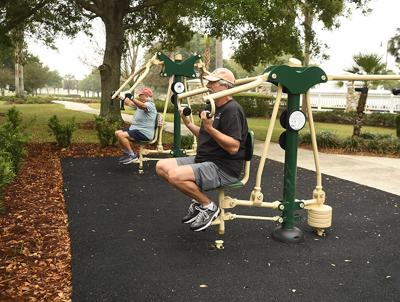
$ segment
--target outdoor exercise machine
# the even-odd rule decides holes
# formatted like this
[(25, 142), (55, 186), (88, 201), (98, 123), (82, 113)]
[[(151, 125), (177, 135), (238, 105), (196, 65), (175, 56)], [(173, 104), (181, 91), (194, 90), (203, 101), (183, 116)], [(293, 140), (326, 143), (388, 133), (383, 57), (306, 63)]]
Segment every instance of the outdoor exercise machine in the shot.
[[(308, 213), (308, 225), (315, 229), (316, 233), (320, 236), (324, 236), (326, 228), (330, 227), (332, 222), (332, 208), (325, 204), (326, 196), (323, 190), (316, 136), (310, 100), (308, 90), (315, 85), (330, 80), (399, 80), (400, 76), (388, 75), (351, 75), (327, 76), (323, 70), (317, 67), (301, 67), (300, 61), (291, 58), (289, 65), (271, 66), (266, 69), (263, 75), (237, 81), (246, 84), (216, 93), (204, 96), (203, 100), (212, 103), (210, 116), (213, 116), (215, 111), (214, 99), (252, 89), (267, 81), (278, 86), (278, 90), (269, 125), (257, 173), (255, 186), (248, 200), (241, 200), (224, 195), (225, 189), (243, 187), (248, 181), (250, 172), (249, 168), (252, 148), (252, 144), (246, 143), (247, 150), (245, 172), (242, 180), (224, 187), (218, 188), (218, 200), (221, 211), (221, 215), (212, 223), (218, 226), (218, 234), (225, 234), (225, 221), (241, 218), (246, 219), (265, 220), (276, 221), (282, 224), (272, 232), (273, 238), (282, 242), (293, 243), (301, 241), (304, 233), (294, 225), (299, 216), (296, 211), (306, 209)], [(287, 109), (280, 115), (280, 123), (285, 130), (280, 137), (280, 145), (285, 151), (284, 178), (283, 199), (270, 202), (266, 202), (261, 191), (261, 179), (269, 146), (277, 116), (283, 91), (288, 94)], [(305, 95), (303, 99), (306, 103), (310, 131), (316, 170), (317, 183), (312, 194), (312, 199), (306, 200), (295, 199), (297, 173), (297, 163), (298, 133), (304, 126), (306, 122), (306, 116), (300, 109), (300, 97), (303, 93)], [(273, 217), (242, 215), (226, 212), (226, 210), (237, 206), (244, 206), (268, 208), (280, 210), (281, 214)]]
[[(170, 154), (174, 157), (178, 157), (195, 154), (197, 144), (194, 137), (194, 146), (189, 150), (185, 150), (181, 148), (181, 119), (179, 110), (181, 106), (181, 103), (178, 99), (178, 95), (185, 92), (187, 88), (185, 84), (185, 78), (196, 78), (197, 76), (195, 69), (196, 66), (202, 73), (209, 73), (204, 69), (204, 65), (200, 60), (202, 55), (195, 54), (183, 61), (180, 54), (175, 55), (174, 61), (161, 52), (157, 53), (158, 59), (164, 62), (163, 69), (160, 74), (163, 77), (169, 77), (172, 82), (169, 86), (167, 97), (174, 105), (174, 147)], [(190, 116), (190, 118), (193, 122), (190, 106), (190, 102), (188, 100), (187, 109), (183, 111), (185, 115)], [(198, 65), (194, 64), (198, 61), (200, 61)]]
[[(176, 102), (178, 94), (184, 92), (186, 89), (185, 81), (181, 82), (184, 77), (197, 78), (195, 67), (202, 73), (209, 73), (205, 70), (204, 65), (200, 60), (201, 56), (196, 54), (182, 62), (182, 55), (176, 55), (173, 61), (167, 56), (161, 52), (157, 52), (141, 69), (129, 76), (126, 80), (112, 96), (111, 101), (117, 98), (123, 89), (133, 80), (133, 85), (125, 92), (133, 93), (136, 88), (146, 77), (153, 66), (162, 66), (161, 77), (170, 77), (166, 98), (162, 115), (158, 112), (155, 124), (155, 134), (152, 140), (148, 141), (135, 141), (139, 146), (138, 159), (135, 163), (139, 163), (139, 174), (143, 173), (143, 162), (149, 160), (158, 160), (161, 158), (149, 157), (144, 156), (151, 154), (168, 154), (176, 157), (188, 154), (194, 154), (197, 147), (197, 142), (195, 137), (193, 140), (192, 148), (188, 149), (181, 149), (181, 133), (179, 109), (182, 103)], [(174, 150), (165, 150), (162, 141), (164, 124), (169, 100), (174, 103)], [(190, 118), (193, 122), (193, 117), (191, 114), (190, 101), (188, 100), (184, 111)], [(156, 149), (149, 149), (145, 146), (157, 143)]]
[[(233, 184), (218, 188), (218, 200), (221, 211), (221, 215), (212, 223), (218, 226), (219, 234), (225, 234), (225, 221), (236, 219), (249, 219), (276, 221), (282, 224), (272, 232), (275, 239), (285, 242), (300, 242), (303, 238), (303, 232), (295, 226), (295, 221), (299, 219), (296, 211), (304, 208), (308, 208), (308, 224), (317, 229), (318, 234), (322, 235), (325, 229), (331, 226), (332, 208), (325, 204), (325, 194), (320, 183), (320, 177), (318, 177), (317, 185), (313, 193), (313, 198), (309, 200), (299, 200), (295, 198), (297, 174), (297, 163), (298, 133), (304, 126), (306, 122), (306, 117), (300, 110), (300, 95), (305, 93), (316, 84), (326, 82), (327, 78), (324, 72), (319, 67), (300, 67), (298, 60), (291, 59), (290, 65), (271, 66), (266, 69), (263, 75), (247, 79), (242, 79), (241, 82), (249, 81), (249, 83), (203, 97), (204, 101), (208, 101), (212, 104), (210, 116), (213, 116), (215, 108), (214, 99), (256, 88), (266, 81), (278, 86), (277, 95), (270, 120), (257, 173), (255, 186), (248, 200), (241, 200), (224, 195), (226, 188), (241, 188), (248, 182), (250, 171), (250, 157), (247, 158), (245, 171), (243, 179)], [(283, 92), (287, 92), (288, 98), (286, 115), (280, 118), (282, 126), (286, 129), (281, 139), (285, 152), (283, 199), (270, 202), (264, 201), (264, 197), (261, 191), (261, 180), (269, 147)], [(236, 206), (245, 206), (267, 208), (280, 210), (282, 214), (271, 217), (262, 216), (240, 215), (225, 211)], [(311, 107), (307, 106), (311, 134), (315, 136)], [(314, 152), (314, 158), (317, 164), (318, 158), (318, 152)], [(247, 144), (247, 148), (251, 148), (251, 144)]]

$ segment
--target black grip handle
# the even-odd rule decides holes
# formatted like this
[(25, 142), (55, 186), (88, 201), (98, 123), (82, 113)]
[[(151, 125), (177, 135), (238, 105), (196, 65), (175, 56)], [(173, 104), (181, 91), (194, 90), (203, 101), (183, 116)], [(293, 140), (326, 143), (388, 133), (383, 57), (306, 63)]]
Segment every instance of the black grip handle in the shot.
[(189, 116), (192, 112), (191, 108), (187, 107), (183, 108), (183, 115), (185, 116)]
[[(207, 112), (206, 115), (206, 116), (209, 120), (211, 117), (211, 112)], [(208, 111), (210, 110), (205, 110), (207, 109), (199, 111), (199, 118), (201, 118), (201, 113), (204, 111)]]

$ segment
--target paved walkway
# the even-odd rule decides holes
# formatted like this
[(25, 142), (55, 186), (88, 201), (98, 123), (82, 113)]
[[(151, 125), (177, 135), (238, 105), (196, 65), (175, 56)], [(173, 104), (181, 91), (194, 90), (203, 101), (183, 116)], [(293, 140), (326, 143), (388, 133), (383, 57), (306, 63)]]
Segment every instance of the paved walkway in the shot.
[[(343, 155), (320, 153), (320, 164), (322, 173), (368, 186), (392, 193), (400, 196), (400, 159), (396, 158), (377, 157), (365, 156)], [(312, 151), (303, 149), (299, 149), (298, 156), (298, 166), (310, 170), (315, 171), (315, 165)], [(64, 104), (64, 108), (93, 114), (99, 114), (99, 110), (91, 108), (86, 104), (64, 101), (55, 101), (53, 103)], [(284, 151), (280, 148), (278, 144), (271, 143), (267, 158), (280, 162), (284, 162)], [(255, 154), (260, 156), (263, 149), (263, 141), (256, 141), (255, 146)], [(169, 132), (173, 132), (173, 123), (167, 123), (165, 130)], [(123, 120), (130, 122), (133, 116), (126, 114), (122, 114)], [(188, 134), (187, 129), (182, 126), (182, 134)], [(263, 171), (267, 173), (268, 166)]]

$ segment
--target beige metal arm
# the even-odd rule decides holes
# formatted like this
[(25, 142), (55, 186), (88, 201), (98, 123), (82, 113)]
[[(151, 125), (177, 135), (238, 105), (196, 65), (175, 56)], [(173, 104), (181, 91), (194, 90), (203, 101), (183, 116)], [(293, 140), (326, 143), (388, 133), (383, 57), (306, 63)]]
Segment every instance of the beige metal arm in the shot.
[(152, 65), (159, 65), (163, 64), (163, 62), (158, 60), (156, 55), (154, 55), (146, 64), (146, 65), (128, 77), (127, 79), (118, 89), (112, 96), (112, 99), (115, 99), (127, 84), (136, 76), (138, 76), (135, 80), (133, 86), (128, 90), (131, 94), (140, 82), (141, 83), (144, 78), (146, 77), (149, 72)]
[(309, 92), (307, 91), (305, 95), (305, 99), (307, 107), (308, 118), (309, 122), (309, 126), (312, 144), (313, 150), (314, 159), (316, 170), (317, 180), (317, 184), (316, 188), (318, 189), (322, 189), (322, 179), (320, 167), (320, 163), (318, 150), (316, 138), (316, 134), (314, 124), (312, 111)]
[(184, 92), (178, 95), (178, 98), (179, 100), (185, 98), (190, 97), (195, 95), (204, 93), (208, 92), (208, 88), (206, 87), (202, 87), (200, 88), (199, 88)]
[(254, 80), (249, 83), (235, 87), (215, 93), (204, 96), (203, 95), (203, 100), (206, 101), (212, 99), (217, 99), (226, 96), (230, 95), (234, 95), (234, 94), (252, 89), (259, 86), (261, 83), (265, 82), (268, 78), (269, 73), (267, 73), (262, 75), (255, 77), (255, 80)]
[(350, 75), (328, 75), (328, 80), (333, 81), (361, 81), (380, 80), (400, 80), (400, 75), (360, 75), (352, 74)]

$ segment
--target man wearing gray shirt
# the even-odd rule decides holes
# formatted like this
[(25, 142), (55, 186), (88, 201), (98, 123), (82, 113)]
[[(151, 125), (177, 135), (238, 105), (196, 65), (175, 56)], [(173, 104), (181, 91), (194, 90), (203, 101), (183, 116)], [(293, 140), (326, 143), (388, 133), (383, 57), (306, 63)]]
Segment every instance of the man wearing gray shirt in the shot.
[(152, 98), (153, 94), (152, 89), (146, 87), (138, 91), (139, 99), (134, 99), (131, 93), (126, 93), (123, 98), (125, 105), (133, 107), (137, 109), (130, 127), (122, 130), (117, 130), (115, 134), (124, 154), (119, 160), (122, 164), (129, 164), (133, 162), (137, 159), (137, 155), (134, 152), (130, 143), (131, 140), (136, 141), (148, 141), (153, 140), (155, 128), (154, 126), (157, 115), (157, 111)]

